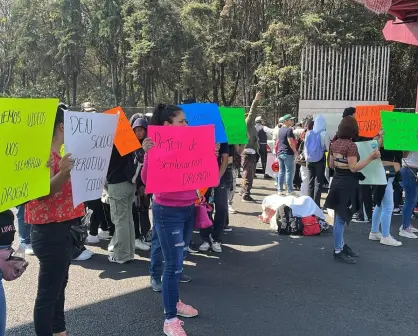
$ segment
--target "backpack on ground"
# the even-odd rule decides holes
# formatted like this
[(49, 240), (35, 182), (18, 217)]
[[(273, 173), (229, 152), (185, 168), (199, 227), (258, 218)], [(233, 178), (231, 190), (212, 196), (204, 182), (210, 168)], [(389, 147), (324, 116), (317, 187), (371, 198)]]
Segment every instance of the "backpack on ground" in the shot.
[(302, 218), (303, 230), (303, 235), (306, 236), (310, 236), (319, 235), (321, 232), (321, 226), (316, 216), (307, 216), (309, 217), (304, 217)]
[(277, 211), (277, 218), (278, 234), (283, 235), (297, 235), (301, 234), (302, 230), (302, 224), (300, 218), (293, 217), (292, 209), (286, 205), (281, 205)]
[(308, 163), (313, 162), (318, 162), (322, 160), (324, 156), (324, 151), (326, 150), (322, 147), (321, 140), (321, 132), (317, 133), (316, 134), (313, 130), (308, 132), (305, 138), (305, 146), (306, 160)]

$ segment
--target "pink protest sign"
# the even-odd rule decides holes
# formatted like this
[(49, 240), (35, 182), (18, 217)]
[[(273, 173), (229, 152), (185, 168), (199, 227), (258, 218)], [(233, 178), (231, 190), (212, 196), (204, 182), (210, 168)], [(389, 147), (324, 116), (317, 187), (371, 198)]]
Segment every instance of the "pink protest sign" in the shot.
[(177, 126), (148, 126), (148, 136), (155, 142), (155, 146), (149, 151), (148, 164), (148, 172), (146, 190), (147, 193), (171, 192), (195, 190), (201, 188), (217, 186), (219, 182), (219, 169), (215, 152), (215, 130), (213, 125), (206, 126)]

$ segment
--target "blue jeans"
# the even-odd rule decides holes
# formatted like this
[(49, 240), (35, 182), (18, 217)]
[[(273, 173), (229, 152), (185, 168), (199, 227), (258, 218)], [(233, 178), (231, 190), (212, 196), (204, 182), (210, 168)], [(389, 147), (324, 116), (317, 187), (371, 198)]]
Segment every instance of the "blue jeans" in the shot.
[(345, 222), (343, 218), (336, 213), (335, 212), (334, 223), (333, 233), (334, 243), (334, 249), (337, 253), (338, 252), (342, 250), (344, 245), (344, 234)]
[(31, 225), (25, 223), (24, 218), (25, 208), (24, 204), (17, 207), (17, 209), (18, 231), (20, 243), (29, 244), (31, 244), (30, 232), (31, 230)]
[(394, 203), (393, 184), (394, 178), (389, 178), (388, 182), (383, 199), (380, 206), (376, 206), (373, 212), (372, 218), (372, 222), (371, 233), (379, 233), (379, 227), (381, 224), (382, 232), (382, 236), (386, 238), (390, 236), (390, 229), (392, 214), (394, 207)]
[(4, 336), (5, 335), (6, 325), (6, 302), (4, 289), (3, 284), (1, 278), (2, 278), (1, 271), (0, 272), (0, 336)]
[(278, 186), (278, 190), (283, 193), (284, 189), (283, 187), (284, 183), (285, 177), (285, 171), (286, 173), (286, 179), (287, 191), (289, 192), (293, 192), (293, 182), (294, 160), (294, 155), (283, 154), (279, 154), (278, 158), (279, 162)]
[(402, 223), (403, 229), (407, 229), (410, 225), (413, 212), (415, 206), (417, 202), (418, 192), (418, 185), (416, 179), (416, 174), (418, 170), (413, 168), (412, 171), (406, 167), (401, 168), (402, 182), (402, 186), (405, 192), (405, 200), (402, 212), (403, 212)]
[(179, 284), (180, 276), (183, 270), (183, 261), (186, 255), (190, 241), (194, 225), (195, 217), (195, 205), (184, 207), (173, 207), (165, 206), (153, 203), (152, 208), (154, 225), (153, 229), (151, 253), (151, 263), (150, 272), (152, 278), (157, 278), (162, 276), (163, 256), (165, 263), (162, 279), (162, 290), (164, 310), (166, 319), (176, 318), (177, 313), (177, 303), (179, 300)]

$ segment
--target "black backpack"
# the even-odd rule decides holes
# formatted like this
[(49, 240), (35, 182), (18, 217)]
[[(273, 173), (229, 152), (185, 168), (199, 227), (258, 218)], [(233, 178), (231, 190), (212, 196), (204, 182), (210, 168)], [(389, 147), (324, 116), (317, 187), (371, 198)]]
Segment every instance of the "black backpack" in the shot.
[(302, 234), (303, 226), (300, 218), (293, 216), (292, 209), (286, 205), (282, 205), (278, 208), (276, 217), (278, 228), (278, 235), (298, 235)]

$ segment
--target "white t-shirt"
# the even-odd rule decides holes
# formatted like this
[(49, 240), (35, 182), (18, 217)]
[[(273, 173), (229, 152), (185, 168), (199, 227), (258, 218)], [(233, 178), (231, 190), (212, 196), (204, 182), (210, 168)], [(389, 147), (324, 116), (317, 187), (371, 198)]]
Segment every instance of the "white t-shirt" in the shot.
[(403, 160), (403, 165), (404, 167), (408, 166), (412, 168), (418, 168), (418, 151), (414, 151), (416, 152), (410, 152), (408, 156), (408, 157)]

